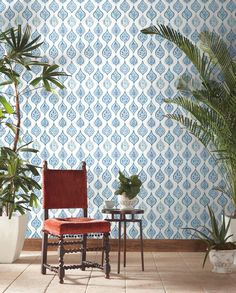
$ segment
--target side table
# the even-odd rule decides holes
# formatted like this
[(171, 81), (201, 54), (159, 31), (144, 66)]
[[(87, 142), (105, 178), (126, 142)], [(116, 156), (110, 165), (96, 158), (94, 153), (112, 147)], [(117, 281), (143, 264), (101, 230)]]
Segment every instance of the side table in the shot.
[[(120, 271), (120, 263), (121, 243), (121, 225), (123, 222), (124, 226), (124, 232), (123, 236), (124, 244), (123, 248), (124, 258), (124, 268), (126, 265), (126, 237), (127, 239), (126, 230), (126, 223), (129, 222), (135, 222), (139, 223), (140, 231), (140, 245), (141, 257), (142, 271), (144, 271), (144, 267), (143, 246), (142, 225), (142, 219), (139, 219), (135, 218), (136, 215), (143, 214), (145, 210), (139, 209), (126, 210), (114, 209), (110, 209), (104, 208), (101, 212), (105, 214), (111, 216), (111, 218), (107, 218), (105, 219), (111, 222), (118, 222), (118, 269), (117, 271), (119, 275)], [(130, 218), (126, 217), (130, 215)]]

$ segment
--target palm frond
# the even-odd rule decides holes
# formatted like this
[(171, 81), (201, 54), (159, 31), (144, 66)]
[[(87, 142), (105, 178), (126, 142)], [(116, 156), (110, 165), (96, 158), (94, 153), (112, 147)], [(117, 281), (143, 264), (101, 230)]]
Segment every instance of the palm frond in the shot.
[(205, 31), (200, 34), (201, 46), (202, 50), (208, 54), (211, 59), (211, 62), (215, 64), (219, 68), (220, 72), (222, 72), (226, 89), (228, 88), (230, 92), (234, 92), (235, 90), (236, 77), (233, 71), (232, 65), (233, 61), (230, 55), (226, 44), (222, 39), (220, 36), (213, 32)]
[[(223, 117), (216, 112), (211, 108), (207, 107), (203, 104), (199, 104), (187, 98), (181, 96), (176, 98), (164, 100), (165, 102), (172, 103), (176, 104), (184, 109), (192, 115), (192, 119), (184, 119), (188, 118), (181, 115), (173, 116), (171, 117), (182, 123), (186, 127), (191, 130), (192, 133), (199, 138), (204, 132), (209, 134), (209, 138), (214, 141), (213, 142), (218, 144), (218, 136), (220, 135), (226, 137), (230, 137), (231, 132), (228, 126)], [(194, 124), (194, 121), (199, 122)], [(208, 141), (207, 145), (210, 142)], [(206, 145), (206, 142), (203, 144)]]
[(206, 57), (205, 53), (202, 54), (200, 49), (187, 38), (177, 31), (169, 27), (162, 24), (158, 24), (157, 26), (152, 26), (148, 28), (141, 30), (142, 33), (147, 34), (156, 34), (172, 42), (180, 48), (192, 62), (198, 71), (202, 79), (205, 81), (209, 80), (210, 74), (212, 70), (211, 67), (211, 63), (207, 56)]
[(44, 88), (48, 91), (52, 91), (52, 86), (51, 88), (50, 82), (52, 83), (61, 89), (62, 89), (65, 87), (61, 82), (57, 80), (57, 77), (62, 76), (67, 76), (69, 75), (64, 72), (61, 72), (57, 71), (57, 70), (59, 66), (55, 64), (51, 65), (46, 64), (43, 68), (42, 75), (32, 80), (30, 84), (34, 86), (38, 85), (41, 81), (43, 84)]
[(22, 28), (19, 24), (17, 30), (13, 28), (10, 29), (10, 35), (6, 34), (4, 36), (5, 40), (7, 43), (9, 48), (7, 56), (8, 59), (17, 61), (19, 63), (26, 67), (27, 65), (27, 59), (30, 58), (38, 58), (40, 57), (35, 55), (34, 56), (33, 51), (42, 45), (42, 42), (38, 43), (40, 36), (37, 37), (32, 40), (31, 39), (31, 32), (30, 27), (28, 24), (24, 32), (22, 32)]
[(206, 147), (207, 147), (214, 137), (214, 136), (211, 131), (205, 131), (202, 127), (202, 126), (192, 119), (180, 114), (168, 114), (165, 116), (176, 121), (180, 123), (192, 134), (197, 138), (198, 138), (201, 143)]

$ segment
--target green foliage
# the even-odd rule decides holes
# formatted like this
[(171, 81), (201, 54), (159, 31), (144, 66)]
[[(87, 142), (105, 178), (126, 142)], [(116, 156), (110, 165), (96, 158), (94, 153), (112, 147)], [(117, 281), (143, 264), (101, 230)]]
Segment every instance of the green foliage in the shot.
[[(24, 213), (32, 207), (37, 205), (37, 198), (35, 191), (41, 189), (34, 177), (39, 175), (36, 166), (30, 164), (22, 158), (21, 152), (29, 152), (34, 153), (38, 151), (28, 147), (28, 144), (20, 147), (17, 145), (20, 141), (21, 129), (21, 121), (20, 102), (28, 97), (28, 93), (43, 87), (47, 91), (52, 92), (55, 88), (64, 89), (64, 85), (60, 82), (58, 78), (68, 75), (66, 73), (58, 71), (59, 66), (55, 64), (50, 64), (47, 62), (40, 62), (40, 57), (37, 53), (39, 48), (43, 42), (39, 42), (40, 36), (32, 38), (30, 27), (28, 25), (24, 31), (20, 25), (15, 28), (11, 28), (4, 32), (0, 33), (0, 43), (3, 51), (0, 57), (0, 119), (1, 127), (7, 126), (13, 133), (14, 139), (12, 148), (0, 146), (0, 214), (5, 213), (11, 219), (13, 212)], [(16, 123), (11, 123), (7, 122), (8, 115), (16, 114), (14, 116)], [(26, 83), (22, 75), (27, 73), (32, 79)], [(3, 91), (7, 85), (7, 91)], [(9, 86), (13, 88), (9, 92)]]
[(125, 192), (127, 197), (130, 199), (132, 199), (137, 196), (137, 195), (140, 191), (140, 188), (142, 184), (141, 180), (138, 177), (138, 175), (133, 175), (129, 177), (126, 177), (120, 170), (119, 173), (119, 187), (115, 192), (116, 195), (119, 195)]
[(64, 87), (58, 80), (57, 77), (66, 75), (64, 74), (66, 73), (56, 71), (59, 67), (59, 66), (55, 64), (53, 65), (49, 65), (47, 64), (43, 66), (43, 71), (41, 76), (37, 78), (36, 78), (29, 83), (34, 86), (38, 85), (42, 80), (45, 89), (50, 92), (52, 91), (52, 88), (49, 82), (50, 82), (55, 85), (61, 89), (65, 88)]
[[(26, 29), (23, 32), (20, 24), (17, 28), (11, 28), (4, 32), (0, 33), (0, 43), (5, 50), (0, 61), (0, 75), (3, 81), (1, 81), (0, 86), (10, 85), (19, 86), (22, 80), (22, 76), (26, 71), (30, 71), (32, 78), (28, 85), (34, 86), (39, 85), (49, 91), (53, 90), (52, 84), (63, 90), (64, 86), (58, 79), (59, 76), (67, 76), (67, 73), (56, 71), (59, 66), (55, 64), (52, 65), (46, 62), (41, 62), (37, 60), (41, 57), (35, 54), (36, 50), (44, 43), (40, 42), (39, 43), (40, 35), (32, 39), (30, 27), (27, 25)], [(9, 96), (6, 98), (7, 94), (4, 96), (0, 96), (0, 119), (3, 115), (3, 110), (8, 113), (12, 114), (14, 108), (11, 104), (15, 98)], [(33, 76), (35, 71), (32, 70), (32, 66), (42, 68), (41, 73), (37, 73)], [(16, 71), (16, 64), (18, 68)], [(27, 93), (29, 91), (27, 87)], [(36, 71), (40, 72), (40, 70)]]
[(227, 225), (226, 226), (224, 214), (223, 215), (223, 219), (221, 224), (218, 224), (214, 213), (212, 209), (208, 206), (208, 210), (210, 218), (211, 228), (211, 229), (202, 226), (202, 228), (204, 228), (206, 232), (203, 231), (198, 229), (192, 228), (183, 228), (187, 230), (192, 230), (196, 233), (194, 233), (197, 237), (197, 238), (202, 240), (207, 244), (207, 248), (203, 263), (203, 268), (204, 266), (209, 253), (212, 249), (217, 250), (229, 250), (236, 249), (236, 245), (235, 242), (231, 242), (227, 240), (233, 235), (231, 235), (227, 236), (231, 220), (229, 221)]
[(232, 59), (226, 44), (218, 35), (213, 32), (204, 32), (200, 33), (200, 47), (193, 43), (187, 38), (180, 33), (165, 25), (160, 24), (141, 31), (146, 34), (156, 34), (174, 43), (177, 47), (183, 51), (198, 71), (199, 75), (199, 79), (198, 84), (184, 75), (179, 79), (178, 86), (180, 94), (177, 98), (164, 100), (168, 103), (173, 103), (183, 108), (190, 115), (176, 114), (165, 115), (179, 122), (183, 125), (207, 147), (212, 143), (214, 147), (213, 154), (218, 161), (224, 163), (227, 172), (223, 174), (227, 186), (224, 192), (230, 194), (236, 209), (236, 65), (236, 60)]
[(31, 176), (39, 176), (39, 174), (36, 166), (30, 164), (26, 161), (21, 158), (20, 153), (23, 152), (37, 152), (35, 149), (26, 148), (27, 144), (18, 149), (16, 152), (6, 147), (1, 147), (0, 150), (0, 207), (1, 213), (5, 213), (11, 219), (12, 213), (17, 211), (23, 214), (28, 210), (30, 210), (29, 207), (37, 207), (37, 197), (34, 190), (38, 190), (41, 188), (37, 181)]
[(5, 97), (1, 96), (0, 97), (0, 103), (3, 107), (3, 109), (0, 108), (0, 118), (3, 117), (4, 113), (4, 112), (8, 114), (13, 114), (14, 112), (13, 108), (11, 106), (7, 101)]

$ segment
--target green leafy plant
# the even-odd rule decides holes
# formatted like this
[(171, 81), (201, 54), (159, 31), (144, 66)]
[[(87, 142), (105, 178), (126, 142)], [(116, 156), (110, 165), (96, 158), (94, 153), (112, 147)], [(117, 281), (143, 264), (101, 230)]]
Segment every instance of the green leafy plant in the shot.
[[(3, 80), (0, 84), (0, 86), (12, 85), (13, 89), (13, 94), (9, 94), (1, 97), (0, 101), (2, 105), (7, 113), (12, 113), (13, 108), (16, 115), (15, 136), (12, 150), (16, 151), (18, 142), (19, 140), (21, 124), (20, 105), (20, 96), (34, 90), (29, 88), (30, 86), (34, 87), (40, 85), (35, 89), (43, 88), (48, 91), (53, 91), (52, 83), (53, 84), (63, 90), (64, 85), (56, 78), (67, 75), (63, 72), (58, 72), (57, 70), (59, 66), (55, 64), (52, 65), (48, 63), (37, 61), (41, 57), (33, 53), (43, 44), (38, 42), (40, 36), (37, 37), (31, 40), (31, 33), (29, 25), (23, 32), (20, 24), (17, 29), (13, 28), (1, 33), (0, 37), (0, 41), (5, 48), (5, 52), (0, 60), (0, 73)], [(20, 90), (21, 83), (23, 80), (23, 75), (27, 72), (33, 77), (29, 84), (24, 89)], [(11, 105), (12, 100), (15, 102), (14, 106)], [(37, 73), (40, 68), (42, 68), (41, 72)], [(34, 78), (33, 76), (34, 72), (36, 72)], [(36, 66), (38, 70), (35, 70)]]
[[(200, 226), (204, 229), (200, 230), (195, 228), (182, 228), (188, 230), (193, 230), (195, 235), (200, 239), (204, 241), (207, 245), (206, 253), (204, 258), (203, 265), (204, 268), (205, 263), (210, 251), (213, 250), (231, 250), (236, 249), (236, 245), (235, 242), (233, 242), (229, 241), (229, 239), (233, 234), (227, 236), (231, 219), (226, 226), (224, 215), (222, 218), (223, 218), (222, 223), (219, 224), (212, 209), (208, 206), (208, 210), (210, 218), (210, 229), (206, 227)], [(205, 231), (202, 230), (205, 229)]]
[[(37, 166), (31, 165), (21, 157), (22, 152), (28, 152), (33, 153), (38, 151), (32, 148), (27, 148), (28, 144), (22, 146), (21, 135), (21, 116), (20, 101), (27, 97), (30, 92), (43, 88), (47, 91), (53, 92), (55, 87), (63, 89), (64, 85), (57, 79), (68, 74), (58, 71), (59, 65), (39, 61), (40, 56), (36, 53), (43, 42), (39, 42), (40, 36), (32, 38), (30, 27), (28, 25), (24, 31), (20, 24), (18, 27), (9, 29), (0, 33), (0, 41), (3, 51), (0, 57), (0, 119), (1, 127), (5, 126), (10, 128), (14, 135), (13, 144), (11, 148), (3, 146), (0, 147), (0, 214), (5, 213), (10, 219), (15, 210), (22, 214), (31, 207), (36, 205), (36, 195), (34, 191), (40, 188), (36, 181), (32, 176), (38, 176)], [(13, 124), (7, 120), (8, 115), (15, 114), (13, 118), (17, 121)], [(23, 80), (27, 74), (27, 83)]]
[(29, 173), (31, 173), (35, 176), (39, 176), (39, 174), (36, 166), (30, 164), (25, 160), (20, 157), (20, 152), (35, 152), (35, 150), (26, 148), (27, 145), (24, 145), (16, 151), (11, 150), (10, 148), (4, 147), (0, 148), (0, 195), (1, 193), (0, 202), (0, 210), (2, 215), (2, 209), (4, 209), (7, 217), (11, 218), (13, 213), (17, 211), (21, 214), (23, 214), (32, 207), (37, 207), (37, 196), (34, 190), (39, 190), (40, 186), (34, 178), (29, 177)]
[(213, 32), (205, 31), (199, 34), (200, 46), (191, 42), (190, 40), (177, 31), (169, 27), (161, 24), (141, 30), (145, 34), (156, 34), (174, 43), (179, 49), (183, 51), (195, 67), (198, 73), (198, 79), (194, 80), (185, 74), (179, 79), (178, 88), (180, 92), (179, 96), (172, 99), (166, 99), (165, 102), (169, 103), (173, 103), (183, 108), (190, 115), (186, 115), (179, 113), (170, 114), (166, 116), (179, 122), (183, 125), (196, 137), (202, 142), (204, 146), (209, 147), (218, 163), (224, 163), (224, 169), (221, 174), (225, 177), (225, 182), (226, 186), (217, 189), (231, 196), (236, 211), (236, 60), (232, 59), (226, 44), (218, 35)]
[(119, 186), (117, 190), (115, 192), (116, 195), (120, 195), (124, 192), (129, 199), (132, 199), (137, 196), (137, 195), (140, 191), (140, 188), (142, 184), (141, 180), (138, 177), (138, 175), (133, 175), (129, 177), (126, 177), (120, 170), (119, 173)]

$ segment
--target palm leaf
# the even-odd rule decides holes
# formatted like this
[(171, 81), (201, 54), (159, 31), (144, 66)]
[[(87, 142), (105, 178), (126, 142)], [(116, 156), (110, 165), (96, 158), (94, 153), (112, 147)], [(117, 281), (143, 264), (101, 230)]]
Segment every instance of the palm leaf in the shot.
[(152, 26), (148, 28), (141, 30), (142, 33), (147, 34), (156, 34), (172, 42), (178, 46), (186, 55), (189, 58), (196, 68), (201, 76), (203, 80), (208, 80), (212, 69), (210, 67), (211, 64), (210, 61), (204, 53), (202, 54), (199, 48), (194, 44), (187, 38), (180, 33), (173, 29), (167, 26), (160, 24), (156, 25), (158, 26)]
[(7, 101), (5, 97), (1, 96), (0, 97), (0, 102), (8, 114), (13, 114), (14, 112), (13, 108), (11, 106)]
[(5, 34), (5, 39), (9, 47), (9, 51), (7, 55), (10, 60), (14, 60), (26, 67), (27, 62), (27, 58), (39, 58), (39, 56), (34, 55), (32, 52), (43, 44), (42, 43), (38, 43), (40, 36), (37, 37), (32, 40), (30, 40), (31, 37), (30, 28), (28, 24), (27, 26), (23, 34), (22, 35), (22, 30), (21, 25), (18, 25), (17, 31), (11, 27), (10, 31), (10, 35)]
[(201, 47), (210, 57), (212, 62), (218, 67), (220, 67), (220, 71), (222, 72), (226, 89), (229, 89), (229, 92), (233, 92), (235, 89), (236, 77), (233, 71), (232, 65), (232, 61), (233, 61), (228, 51), (227, 46), (220, 36), (212, 32), (205, 31), (200, 34), (201, 46)]
[(222, 117), (212, 109), (207, 107), (203, 104), (199, 104), (184, 97), (176, 97), (178, 98), (164, 100), (168, 103), (172, 103), (176, 104), (191, 113), (192, 118), (185, 117), (184, 115), (178, 114), (168, 114), (167, 117), (174, 119), (179, 122), (183, 124), (193, 134), (206, 146), (212, 141), (215, 144), (219, 145), (221, 143), (222, 137), (219, 141), (218, 137), (222, 136), (226, 139), (230, 137), (231, 133), (226, 122), (223, 117)]
[(57, 70), (59, 66), (55, 64), (54, 65), (50, 65), (46, 64), (47, 65), (43, 66), (43, 71), (41, 76), (36, 78), (32, 80), (30, 84), (34, 86), (38, 85), (41, 81), (43, 84), (44, 88), (48, 91), (52, 91), (52, 87), (50, 86), (50, 82), (52, 83), (61, 89), (65, 88), (65, 86), (61, 83), (58, 81), (57, 77), (62, 76), (67, 76), (69, 75), (64, 72), (59, 72), (55, 70)]

